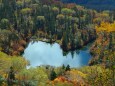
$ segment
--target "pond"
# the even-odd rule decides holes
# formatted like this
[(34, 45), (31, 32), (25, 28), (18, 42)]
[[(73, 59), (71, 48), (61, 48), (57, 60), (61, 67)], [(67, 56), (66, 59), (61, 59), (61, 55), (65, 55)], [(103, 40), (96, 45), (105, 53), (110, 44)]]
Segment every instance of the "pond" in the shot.
[(83, 66), (88, 65), (88, 63), (91, 58), (91, 56), (89, 52), (89, 46), (87, 46), (82, 49), (78, 51), (68, 52), (64, 57), (63, 52), (63, 50), (61, 49), (59, 44), (57, 43), (55, 43), (51, 45), (51, 44), (39, 41), (37, 42), (30, 42), (26, 49), (25, 50), (23, 56), (24, 57), (28, 60), (30, 61), (30, 67), (35, 67), (43, 65), (48, 65), (56, 67), (62, 66), (64, 63), (64, 65), (68, 65), (69, 64), (71, 68), (77, 67), (78, 68)]

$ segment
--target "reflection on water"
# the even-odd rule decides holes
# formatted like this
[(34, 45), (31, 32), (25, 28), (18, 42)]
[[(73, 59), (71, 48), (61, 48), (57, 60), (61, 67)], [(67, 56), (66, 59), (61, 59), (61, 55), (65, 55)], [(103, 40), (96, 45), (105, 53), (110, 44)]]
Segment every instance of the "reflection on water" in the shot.
[(64, 65), (62, 64), (67, 65), (69, 64), (71, 68), (72, 67), (80, 67), (86, 65), (88, 65), (88, 61), (90, 60), (91, 56), (88, 50), (88, 47), (85, 48), (81, 50), (77, 51), (71, 51), (65, 56), (63, 56), (63, 52), (62, 49), (61, 49), (59, 44), (55, 43), (51, 45), (47, 43), (39, 41), (37, 42), (33, 42), (35, 43), (30, 42), (27, 48), (25, 49), (24, 54), (23, 56), (28, 60), (30, 61), (30, 66), (33, 67), (39, 66), (42, 65), (48, 65), (58, 67)]

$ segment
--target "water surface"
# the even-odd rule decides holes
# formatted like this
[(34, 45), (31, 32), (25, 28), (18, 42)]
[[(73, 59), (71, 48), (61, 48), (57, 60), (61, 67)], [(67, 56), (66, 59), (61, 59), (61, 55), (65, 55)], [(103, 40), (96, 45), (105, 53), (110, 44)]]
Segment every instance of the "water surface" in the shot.
[(51, 44), (39, 41), (37, 42), (30, 42), (27, 48), (25, 49), (24, 54), (23, 56), (28, 60), (30, 61), (30, 66), (33, 67), (44, 65), (48, 65), (58, 67), (64, 65), (62, 64), (67, 65), (69, 64), (71, 68), (72, 67), (81, 67), (87, 65), (88, 65), (88, 61), (90, 60), (91, 56), (88, 49), (88, 46), (83, 49), (82, 49), (78, 51), (70, 52), (65, 56), (63, 56), (63, 52), (62, 49), (61, 49), (59, 44), (55, 43), (51, 45)]

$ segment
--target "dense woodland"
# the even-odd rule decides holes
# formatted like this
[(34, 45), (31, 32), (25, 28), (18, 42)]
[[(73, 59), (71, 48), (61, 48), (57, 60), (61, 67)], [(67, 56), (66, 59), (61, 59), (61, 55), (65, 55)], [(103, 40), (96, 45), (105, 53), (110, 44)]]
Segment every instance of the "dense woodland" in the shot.
[[(0, 26), (1, 30), (1, 40), (0, 45), (2, 49), (2, 51), (7, 53), (11, 55), (15, 55), (17, 54), (19, 55), (22, 50), (23, 52), (24, 47), (26, 46), (26, 42), (27, 42), (31, 39), (35, 39), (37, 38), (39, 40), (48, 39), (48, 42), (52, 43), (54, 41), (58, 41), (62, 47), (64, 51), (73, 50), (77, 48), (79, 48), (88, 43), (96, 38), (96, 32), (94, 28), (93, 22), (93, 18), (95, 17), (96, 12), (92, 10), (87, 10), (80, 6), (76, 6), (75, 4), (70, 4), (66, 5), (60, 2), (56, 2), (54, 1), (50, 2), (43, 0), (45, 1), (39, 1), (39, 2), (32, 0), (25, 0), (25, 2), (21, 1), (17, 1), (17, 3), (15, 0), (11, 1), (7, 0), (3, 0), (1, 4), (1, 9), (0, 7), (1, 14), (0, 15), (1, 22)], [(53, 3), (51, 6), (50, 3)]]
[[(72, 86), (93, 86), (114, 86), (115, 84), (115, 28), (115, 11), (107, 11), (109, 10), (98, 12), (95, 10), (87, 9), (82, 6), (74, 4), (75, 3), (67, 4), (63, 3), (57, 0), (0, 0), (0, 86), (19, 86), (39, 86), (37, 85), (44, 86), (52, 86), (50, 85), (59, 86), (65, 86), (63, 85)], [(93, 57), (89, 63), (90, 66), (83, 67), (78, 69), (74, 68), (70, 68), (70, 66), (69, 65), (56, 68), (55, 67), (47, 66), (42, 66), (35, 68), (26, 69), (26, 67), (30, 63), (24, 59), (21, 55), (28, 44), (31, 40), (37, 41), (39, 40), (47, 42), (52, 43), (56, 42), (59, 43), (64, 52), (68, 52), (69, 50), (73, 50), (81, 48), (89, 43), (93, 42), (93, 44), (90, 50), (92, 57)]]

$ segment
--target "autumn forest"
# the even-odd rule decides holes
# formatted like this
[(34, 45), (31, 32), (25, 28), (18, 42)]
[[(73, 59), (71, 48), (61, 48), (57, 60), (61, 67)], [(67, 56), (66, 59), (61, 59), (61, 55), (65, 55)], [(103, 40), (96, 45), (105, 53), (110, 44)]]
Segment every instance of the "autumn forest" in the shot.
[[(83, 6), (73, 3), (64, 3), (59, 0), (0, 0), (0, 86), (66, 86), (115, 86), (115, 10), (104, 10), (98, 11), (95, 9), (89, 9)], [(62, 50), (66, 55), (70, 51), (78, 50), (86, 46), (91, 42), (92, 44), (89, 50), (92, 57), (88, 64), (88, 65), (78, 68), (71, 68), (70, 65), (63, 65), (59, 67), (54, 67), (47, 65), (36, 67), (34, 68), (32, 67), (28, 69), (27, 66), (31, 64), (30, 62), (23, 57), (23, 54), (25, 49), (31, 41), (42, 41), (50, 44), (57, 43), (59, 44)]]

